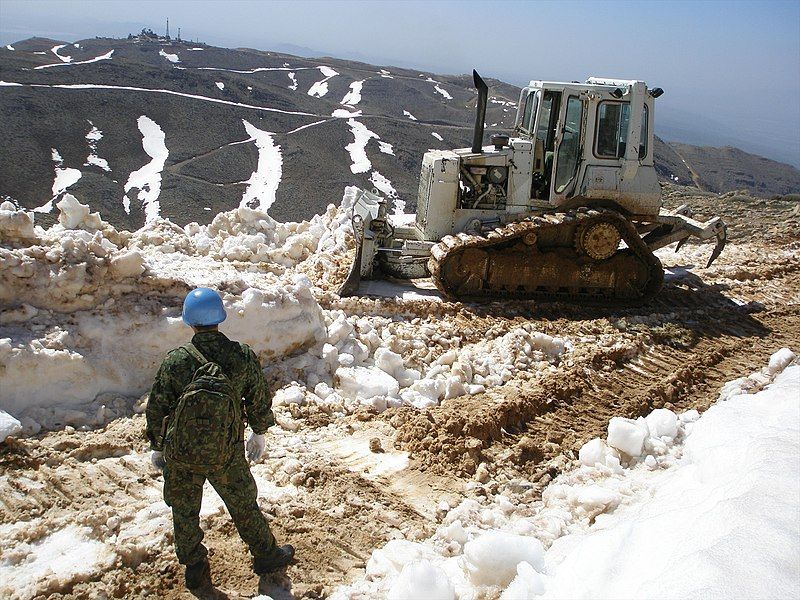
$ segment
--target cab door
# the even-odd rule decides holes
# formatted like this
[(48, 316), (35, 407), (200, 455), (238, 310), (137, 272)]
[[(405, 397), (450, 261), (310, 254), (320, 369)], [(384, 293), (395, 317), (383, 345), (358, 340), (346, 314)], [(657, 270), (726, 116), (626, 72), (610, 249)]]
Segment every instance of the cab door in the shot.
[(585, 103), (581, 96), (580, 90), (565, 87), (556, 133), (550, 202), (557, 205), (562, 201), (573, 195), (575, 188), (580, 165), (582, 161), (585, 132)]

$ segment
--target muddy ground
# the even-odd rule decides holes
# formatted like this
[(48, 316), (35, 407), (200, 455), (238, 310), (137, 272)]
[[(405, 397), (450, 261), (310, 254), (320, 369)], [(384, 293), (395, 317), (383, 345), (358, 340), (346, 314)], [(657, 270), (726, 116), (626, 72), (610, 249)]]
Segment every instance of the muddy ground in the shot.
[[(260, 501), (279, 540), (297, 546), (297, 560), (283, 576), (261, 581), (251, 572), (246, 550), (225, 512), (217, 510), (202, 517), (217, 590), (206, 597), (251, 597), (260, 591), (278, 598), (323, 598), (361, 573), (372, 550), (393, 538), (422, 539), (432, 534), (442, 514), (441, 502), (453, 506), (464, 497), (483, 497), (510, 489), (533, 502), (547, 483), (574, 460), (582, 443), (603, 433), (611, 416), (636, 417), (658, 407), (704, 410), (716, 399), (722, 383), (761, 368), (770, 354), (784, 346), (800, 348), (800, 241), (797, 204), (690, 195), (676, 187), (665, 194), (668, 206), (690, 201), (702, 214), (721, 213), (731, 225), (732, 242), (714, 266), (703, 268), (711, 246), (688, 246), (679, 255), (667, 250), (658, 253), (668, 270), (664, 291), (645, 307), (609, 310), (525, 303), (402, 305), (366, 299), (346, 305), (351, 312), (392, 311), (425, 324), (463, 330), (465, 339), (499, 335), (528, 322), (535, 330), (573, 340), (575, 348), (548, 371), (524, 374), (481, 395), (453, 398), (430, 410), (390, 409), (380, 415), (366, 411), (335, 420), (310, 408), (293, 415), (301, 427), (295, 432), (278, 428), (269, 437), (268, 458), (253, 469), (265, 479), (273, 478), (280, 493), (263, 493)], [(171, 533), (163, 514), (148, 520), (144, 512), (158, 500), (162, 478), (148, 465), (142, 415), (132, 415), (93, 432), (57, 431), (14, 442), (0, 452), (0, 534), (15, 540), (14, 522), (34, 521), (40, 533), (72, 523), (85, 524), (102, 535), (114, 535), (121, 522), (155, 523), (151, 544), (136, 542), (97, 577), (38, 590), (35, 598), (192, 597), (182, 589), (182, 572), (171, 550)], [(287, 474), (273, 465), (296, 456), (303, 467), (286, 481)]]

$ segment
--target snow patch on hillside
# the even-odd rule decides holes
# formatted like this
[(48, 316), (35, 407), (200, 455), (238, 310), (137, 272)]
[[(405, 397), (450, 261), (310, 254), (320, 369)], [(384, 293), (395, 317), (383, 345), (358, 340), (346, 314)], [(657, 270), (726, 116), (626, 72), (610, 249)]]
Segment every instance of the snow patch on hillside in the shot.
[(379, 73), (382, 78), (386, 78), (393, 79), (393, 77), (390, 72), (390, 71), (384, 69), (380, 69)]
[[(396, 199), (397, 197), (397, 193), (390, 180), (376, 170), (373, 170), (370, 176), (370, 180), (379, 191), (389, 198)], [(403, 210), (402, 207), (398, 212), (402, 214)], [(397, 211), (397, 200), (395, 206)], [(404, 209), (404, 202), (403, 207)]]
[(85, 136), (88, 142), (90, 148), (90, 152), (84, 165), (85, 166), (96, 166), (107, 172), (112, 171), (106, 159), (99, 157), (97, 153), (97, 144), (102, 138), (102, 131), (95, 126), (92, 121), (87, 121), (91, 127), (91, 130)]
[(137, 197), (144, 209), (146, 222), (150, 222), (160, 217), (160, 205), (158, 200), (161, 188), (162, 172), (169, 153), (165, 143), (165, 133), (158, 124), (147, 116), (143, 115), (137, 119), (138, 128), (142, 135), (142, 146), (145, 152), (152, 160), (144, 166), (130, 174), (124, 188), (125, 195), (123, 199), (123, 203), (126, 213), (130, 214), (130, 201), (129, 194), (130, 190), (135, 188), (139, 190)]
[(38, 66), (33, 69), (41, 69), (64, 66), (74, 66), (94, 63), (105, 60), (109, 60), (113, 57), (114, 50), (110, 50), (110, 51), (104, 54), (87, 60), (74, 62), (72, 61)]
[(247, 182), (248, 186), (240, 203), (241, 207), (255, 208), (266, 212), (275, 201), (276, 193), (281, 181), (283, 160), (280, 146), (275, 143), (273, 138), (274, 133), (263, 131), (257, 128), (244, 119), (243, 123), (251, 140), (255, 142), (259, 154), (257, 167)]
[(378, 141), (380, 151), (383, 153), (394, 156), (393, 145), (387, 142), (383, 141)]
[(163, 57), (167, 60), (172, 63), (178, 63), (180, 62), (179, 58), (177, 54), (169, 53), (165, 52), (163, 48), (159, 50), (159, 55)]
[(8, 44), (7, 46), (6, 44), (6, 49), (10, 51), (15, 51), (15, 49), (12, 45)]
[(355, 174), (368, 172), (372, 167), (371, 162), (367, 156), (366, 151), (366, 147), (370, 139), (379, 139), (378, 135), (370, 130), (362, 123), (350, 117), (348, 124), (354, 137), (354, 141), (345, 147), (350, 155), (352, 164), (350, 165), (351, 172)]
[(406, 110), (403, 111), (404, 116), (408, 117), (409, 119), (413, 121), (417, 121), (417, 119), (413, 114)]
[(333, 77), (339, 74), (338, 72), (331, 68), (326, 66), (320, 66), (318, 67), (324, 78), (319, 81), (314, 83), (308, 91), (307, 94), (314, 97), (321, 98), (327, 94), (328, 90), (328, 86), (327, 82)]
[(365, 80), (361, 80), (352, 82), (349, 87), (349, 91), (344, 96), (340, 103), (344, 105), (348, 105), (353, 106), (357, 105), (361, 100), (361, 91)]
[(48, 213), (52, 211), (54, 201), (70, 187), (79, 181), (82, 175), (81, 171), (77, 169), (63, 167), (63, 159), (58, 151), (52, 147), (51, 152), (52, 159), (54, 163), (54, 170), (55, 176), (51, 191), (52, 195), (50, 200), (43, 205), (33, 209), (34, 212), (41, 213)]
[(294, 90), (292, 91), (297, 90), (298, 86), (298, 84), (295, 72), (290, 72), (289, 71), (288, 76), (292, 83), (287, 89)]
[(222, 82), (217, 81), (215, 84), (218, 89), (222, 91), (225, 89), (225, 84)]
[(57, 52), (61, 49), (67, 47), (67, 44), (63, 44), (52, 47), (51, 51), (60, 61), (64, 63), (68, 63), (72, 62), (71, 56), (62, 56)]
[(440, 141), (443, 141), (443, 139), (441, 135), (435, 132), (432, 132), (431, 135), (435, 138)]

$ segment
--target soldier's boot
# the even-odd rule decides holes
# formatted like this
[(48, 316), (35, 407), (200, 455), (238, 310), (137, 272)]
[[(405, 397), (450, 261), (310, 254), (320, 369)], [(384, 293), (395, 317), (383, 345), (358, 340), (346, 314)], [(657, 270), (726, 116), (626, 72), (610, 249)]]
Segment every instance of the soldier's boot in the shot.
[(256, 574), (260, 576), (277, 571), (289, 564), (292, 560), (296, 551), (292, 545), (287, 544), (275, 550), (272, 554), (262, 557), (255, 558), (253, 562), (253, 569)]
[(190, 590), (195, 590), (197, 589), (211, 586), (211, 577), (210, 566), (206, 557), (202, 560), (186, 567), (185, 576), (185, 585)]

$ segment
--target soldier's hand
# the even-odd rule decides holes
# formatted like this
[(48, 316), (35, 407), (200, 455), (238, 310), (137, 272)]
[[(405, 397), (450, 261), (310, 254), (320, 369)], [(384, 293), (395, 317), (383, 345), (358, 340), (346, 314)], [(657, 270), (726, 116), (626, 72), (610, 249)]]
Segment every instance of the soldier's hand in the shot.
[(163, 454), (164, 453), (160, 451), (155, 450), (151, 452), (151, 461), (154, 467), (159, 471), (163, 471), (165, 464), (165, 460)]
[(266, 441), (263, 434), (259, 434), (251, 433), (246, 444), (246, 453), (249, 460), (254, 462), (260, 459), (264, 452), (266, 445)]

